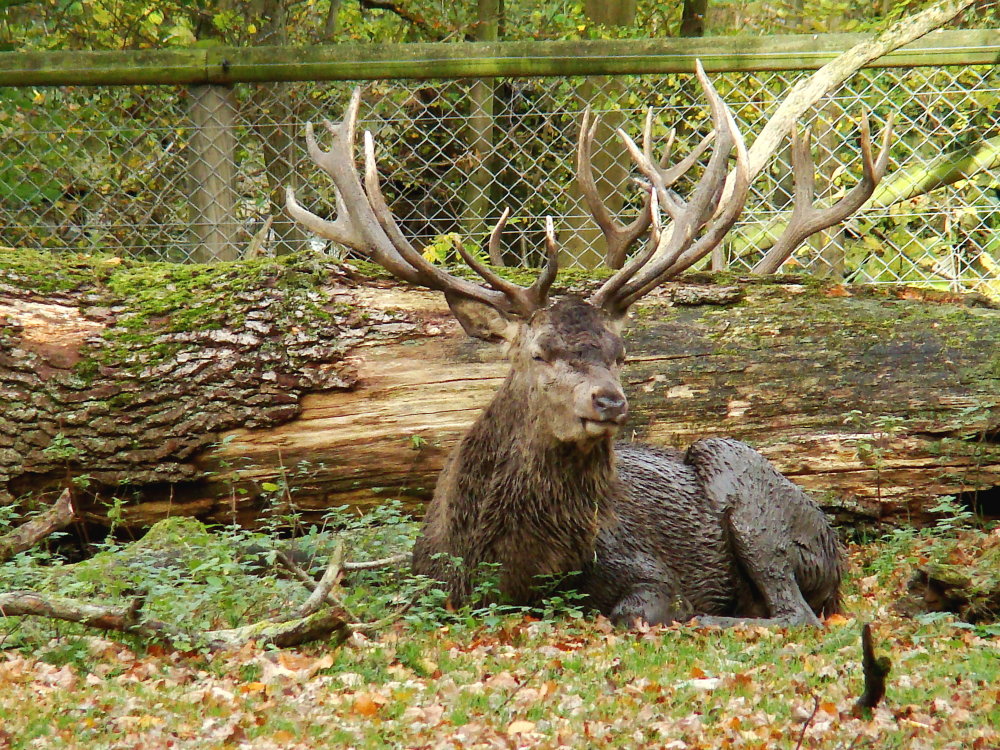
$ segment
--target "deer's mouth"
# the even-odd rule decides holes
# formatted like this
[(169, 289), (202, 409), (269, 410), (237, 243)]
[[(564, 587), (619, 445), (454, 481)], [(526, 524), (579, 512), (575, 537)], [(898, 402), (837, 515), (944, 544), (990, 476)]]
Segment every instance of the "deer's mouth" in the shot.
[(621, 420), (599, 420), (584, 418), (581, 421), (584, 431), (588, 436), (596, 438), (615, 435), (621, 425)]

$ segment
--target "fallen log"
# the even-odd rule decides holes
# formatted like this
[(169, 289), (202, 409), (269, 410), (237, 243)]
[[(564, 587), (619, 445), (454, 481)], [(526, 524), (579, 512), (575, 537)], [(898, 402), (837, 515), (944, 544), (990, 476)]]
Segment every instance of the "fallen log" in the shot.
[[(429, 497), (445, 455), (493, 393), (507, 369), (497, 348), (465, 338), (436, 294), (401, 287), (367, 268), (339, 267), (310, 257), (203, 266), (140, 263), (116, 259), (0, 252), (0, 482), (7, 502), (77, 479), (82, 516), (94, 523), (108, 523), (108, 508), (117, 505), (117, 522), (141, 528), (172, 514), (254, 525), (265, 513), (292, 509), (310, 520), (341, 504), (362, 508), (398, 497), (412, 510)], [(823, 284), (788, 277), (749, 279), (696, 277), (666, 286), (635, 309), (627, 334), (630, 362), (623, 377), (633, 410), (624, 438), (680, 446), (709, 435), (732, 435), (754, 444), (844, 522), (926, 522), (935, 498), (946, 493), (985, 505), (1000, 483), (1000, 312), (980, 298)], [(586, 281), (570, 274), (557, 283), (569, 289)]]

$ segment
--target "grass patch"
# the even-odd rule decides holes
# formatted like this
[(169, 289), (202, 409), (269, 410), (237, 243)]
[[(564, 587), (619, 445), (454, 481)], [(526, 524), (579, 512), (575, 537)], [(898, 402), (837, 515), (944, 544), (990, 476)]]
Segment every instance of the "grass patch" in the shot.
[[(847, 618), (835, 618), (824, 629), (742, 627), (725, 631), (684, 625), (625, 632), (598, 618), (577, 616), (572, 598), (533, 612), (499, 608), (451, 612), (402, 567), (349, 573), (338, 593), (358, 620), (377, 621), (413, 601), (407, 613), (336, 648), (323, 644), (279, 652), (250, 646), (228, 654), (178, 653), (47, 621), (7, 620), (0, 662), (0, 733), (12, 747), (247, 747), (251, 748), (489, 746), (552, 747), (795, 748), (802, 736), (802, 748), (911, 747), (992, 748), (1000, 744), (1000, 650), (990, 622), (967, 623), (945, 614), (905, 616), (898, 610), (914, 570), (936, 558), (960, 565), (971, 580), (995, 570), (1000, 530), (975, 528), (953, 514), (932, 530), (900, 532), (850, 549), (851, 572), (846, 589)], [(285, 611), (303, 601), (308, 592), (268, 559), (276, 536), (175, 519), (134, 545), (111, 545), (83, 564), (61, 564), (57, 554), (25, 554), (0, 569), (3, 588), (50, 587), (60, 593), (116, 600), (143, 586), (156, 616), (201, 627)], [(336, 511), (320, 526), (301, 529), (295, 544), (303, 566), (318, 574), (335, 544), (344, 543), (349, 560), (382, 557), (412, 545), (416, 527), (390, 505), (371, 519)], [(873, 621), (878, 653), (893, 659), (886, 701), (869, 721), (852, 717), (852, 704), (862, 691), (859, 624)]]

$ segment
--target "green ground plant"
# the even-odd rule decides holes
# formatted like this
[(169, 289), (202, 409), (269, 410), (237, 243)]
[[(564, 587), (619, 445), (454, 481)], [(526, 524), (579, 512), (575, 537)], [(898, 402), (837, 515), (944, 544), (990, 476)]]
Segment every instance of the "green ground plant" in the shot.
[[(555, 593), (536, 609), (506, 607), (493, 601), (489, 569), (470, 605), (455, 611), (428, 581), (410, 575), (405, 564), (347, 571), (335, 593), (361, 625), (343, 646), (320, 643), (285, 651), (247, 646), (227, 653), (177, 651), (50, 620), (17, 618), (0, 621), (0, 733), (11, 747), (218, 747), (279, 748), (441, 746), (768, 748), (924, 747), (989, 748), (1000, 742), (997, 695), (1000, 661), (995, 624), (963, 622), (949, 613), (902, 617), (896, 606), (915, 570), (934, 559), (959, 567), (982, 588), (1000, 585), (1000, 529), (976, 522), (958, 502), (942, 499), (938, 524), (925, 530), (904, 529), (850, 549), (845, 616), (832, 617), (823, 629), (745, 627), (723, 630), (688, 624), (625, 631), (585, 612), (573, 594)], [(134, 544), (107, 540), (90, 560), (70, 565), (56, 544), (24, 553), (0, 568), (0, 590), (30, 589), (116, 603), (145, 591), (145, 612), (184, 628), (226, 627), (291, 610), (310, 592), (275, 562), (277, 551), (293, 551), (302, 568), (317, 577), (338, 546), (351, 561), (381, 558), (410, 549), (418, 527), (392, 502), (365, 516), (340, 507), (288, 539), (289, 520), (276, 513), (274, 527), (262, 532), (170, 518)], [(859, 625), (873, 622), (878, 653), (893, 660), (886, 703), (868, 720), (854, 718), (852, 704), (862, 690)], [(277, 505), (287, 510), (287, 493), (275, 491)]]

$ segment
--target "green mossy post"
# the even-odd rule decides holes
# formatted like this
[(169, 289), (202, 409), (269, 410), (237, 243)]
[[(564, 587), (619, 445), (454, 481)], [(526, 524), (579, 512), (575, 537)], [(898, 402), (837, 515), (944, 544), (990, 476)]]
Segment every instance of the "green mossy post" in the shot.
[[(0, 482), (7, 503), (59, 490), (72, 479), (84, 516), (101, 524), (119, 500), (124, 524), (142, 528), (166, 516), (182, 515), (254, 525), (264, 508), (285, 507), (315, 519), (333, 505), (375, 505), (396, 496), (415, 508), (428, 497), (447, 452), (490, 398), (506, 368), (497, 348), (465, 338), (437, 294), (401, 287), (365, 265), (345, 269), (311, 256), (206, 265), (143, 264), (117, 258), (7, 251), (0, 253)], [(751, 442), (845, 522), (926, 522), (937, 496), (1000, 487), (1000, 311), (974, 297), (826, 285), (788, 277), (749, 280), (718, 276), (668, 284), (637, 307), (627, 333), (630, 361), (623, 380), (633, 408), (625, 438), (681, 446), (708, 435), (731, 435)], [(575, 271), (556, 282), (563, 289), (587, 289), (588, 275)]]

